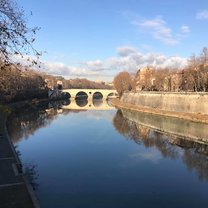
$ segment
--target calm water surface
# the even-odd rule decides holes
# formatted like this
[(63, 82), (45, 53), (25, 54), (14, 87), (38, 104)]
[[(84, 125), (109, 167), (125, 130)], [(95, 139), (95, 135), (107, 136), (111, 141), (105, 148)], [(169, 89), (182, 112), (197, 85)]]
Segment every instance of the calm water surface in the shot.
[[(46, 208), (131, 208), (161, 207), (165, 208), (192, 207), (203, 208), (208, 207), (208, 148), (205, 142), (198, 143), (194, 141), (184, 140), (184, 136), (177, 136), (177, 132), (173, 134), (162, 133), (152, 129), (148, 125), (148, 119), (143, 115), (138, 115), (138, 122), (125, 112), (116, 109), (106, 110), (78, 110), (62, 109), (56, 105), (45, 105), (29, 107), (19, 110), (11, 115), (8, 124), (9, 132), (27, 172), (32, 173), (31, 180), (36, 191), (41, 207)], [(139, 119), (147, 120), (146, 124), (140, 123)], [(200, 127), (202, 131), (208, 127), (205, 125)]]

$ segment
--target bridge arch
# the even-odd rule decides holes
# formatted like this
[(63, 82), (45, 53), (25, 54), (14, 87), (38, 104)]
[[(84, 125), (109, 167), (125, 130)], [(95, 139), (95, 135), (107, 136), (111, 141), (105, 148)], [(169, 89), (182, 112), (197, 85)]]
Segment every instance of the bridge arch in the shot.
[(62, 92), (62, 95), (64, 99), (70, 99), (71, 98), (71, 94), (68, 92)]
[(97, 91), (98, 92), (94, 92), (92, 98), (95, 99), (103, 99), (103, 94), (101, 92)]
[(117, 96), (116, 93), (112, 92), (107, 95), (107, 99), (112, 97), (112, 98)]
[(81, 98), (88, 99), (88, 94), (84, 91), (80, 91), (76, 94), (75, 99), (77, 99)]
[(97, 98), (98, 93), (101, 93), (102, 95), (102, 99), (105, 100), (109, 97), (112, 96), (112, 98), (114, 97), (118, 97), (116, 92), (116, 90), (110, 89), (63, 89), (62, 91), (63, 93), (67, 92), (72, 96), (69, 98), (74, 99), (78, 99), (76, 98), (81, 97), (86, 98), (90, 100), (92, 99), (93, 101), (93, 94), (95, 98), (96, 96)]

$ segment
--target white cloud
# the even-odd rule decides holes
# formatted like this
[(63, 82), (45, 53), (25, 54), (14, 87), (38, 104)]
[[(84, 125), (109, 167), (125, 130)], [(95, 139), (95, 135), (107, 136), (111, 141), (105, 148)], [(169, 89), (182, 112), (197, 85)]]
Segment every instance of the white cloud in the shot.
[(188, 26), (184, 25), (182, 26), (181, 27), (181, 33), (185, 34), (190, 33), (190, 28)]
[(120, 56), (125, 57), (130, 55), (131, 54), (137, 53), (137, 50), (133, 47), (127, 46), (125, 47), (121, 47), (117, 48), (117, 51)]
[(179, 41), (173, 35), (171, 28), (169, 28), (166, 24), (165, 20), (160, 16), (158, 16), (153, 19), (141, 19), (137, 21), (135, 21), (132, 23), (150, 32), (155, 39), (159, 40), (164, 43), (167, 44), (173, 45), (178, 43)]
[(204, 10), (200, 12), (199, 11), (196, 15), (196, 18), (200, 20), (208, 20), (208, 10)]
[[(86, 77), (86, 78), (94, 80), (98, 80), (111, 81), (116, 74), (121, 71), (127, 71), (131, 73), (135, 73), (139, 68), (145, 67), (148, 65), (153, 66), (156, 68), (174, 68), (181, 69), (185, 67), (187, 63), (187, 59), (179, 56), (172, 56), (168, 57), (164, 55), (159, 53), (141, 52), (137, 48), (130, 46), (125, 46), (119, 47), (117, 49), (118, 56), (109, 57), (105, 60), (92, 60), (84, 62), (80, 62), (79, 64), (73, 65), (74, 64), (69, 65), (59, 62), (51, 62), (47, 61), (40, 63), (41, 67), (41, 70), (53, 75), (59, 75), (63, 76), (67, 78), (82, 78)], [(26, 56), (22, 58), (19, 56), (14, 56), (15, 61), (23, 64), (24, 65), (29, 65), (29, 62), (27, 62), (27, 58), (33, 58)]]
[(72, 66), (66, 65), (62, 63), (54, 62), (56, 63), (48, 62), (44, 62), (42, 65), (43, 70), (51, 74), (66, 76), (81, 77), (87, 77), (99, 74), (95, 71), (97, 70), (91, 70), (88, 68), (76, 66)]
[(107, 81), (111, 81), (116, 74), (121, 71), (128, 71), (134, 73), (140, 68), (149, 65), (153, 66), (157, 68), (175, 68), (180, 69), (184, 67), (187, 63), (187, 59), (179, 56), (172, 56), (168, 57), (162, 54), (158, 53), (142, 53), (137, 49), (133, 47), (125, 46), (117, 48), (118, 56), (113, 57), (109, 57), (108, 59), (102, 61), (100, 60), (94, 60), (88, 61), (84, 63), (81, 63), (81, 65), (77, 66), (66, 65), (62, 63), (53, 63), (45, 62), (41, 68), (48, 73), (59, 75), (72, 78), (77, 77), (83, 78), (84, 77), (95, 80), (99, 79)]
[[(135, 53), (131, 53), (127, 56), (123, 57), (113, 57), (107, 60), (108, 64), (115, 69), (118, 68), (124, 70), (131, 71), (129, 72), (134, 72), (139, 68), (149, 65), (153, 66), (157, 68), (165, 68), (167, 67), (172, 68), (176, 68), (180, 69), (184, 67), (187, 63), (187, 59), (179, 56), (174, 56), (168, 57), (162, 54), (158, 53), (143, 53), (135, 49)], [(119, 50), (123, 49), (122, 50), (124, 53), (125, 49), (128, 53), (129, 47), (123, 46), (125, 47), (120, 47)]]
[(100, 60), (96, 60), (92, 61), (88, 61), (85, 63), (83, 63), (83, 66), (89, 70), (91, 70), (96, 71), (101, 73), (101, 72), (105, 70), (105, 67), (102, 61)]
[(158, 16), (152, 19), (138, 18), (136, 20), (132, 21), (132, 23), (144, 31), (150, 33), (154, 39), (158, 40), (163, 43), (169, 45), (174, 45), (180, 43), (182, 37), (183, 38), (186, 36), (181, 36), (185, 33), (189, 33), (190, 31), (189, 27), (187, 26), (181, 26), (181, 30), (179, 34), (178, 33), (174, 33), (170, 27), (168, 26), (167, 25), (166, 21), (160, 16)]
[(96, 69), (98, 70), (103, 68), (103, 64), (101, 60), (97, 60), (93, 61), (90, 61), (86, 62), (87, 67), (91, 68)]

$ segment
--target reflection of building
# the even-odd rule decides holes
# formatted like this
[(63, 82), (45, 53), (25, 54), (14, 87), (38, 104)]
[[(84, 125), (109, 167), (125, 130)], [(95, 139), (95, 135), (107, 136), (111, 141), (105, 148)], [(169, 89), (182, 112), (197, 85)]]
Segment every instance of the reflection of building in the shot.
[(140, 124), (138, 128), (139, 130), (139, 134), (140, 134), (142, 138), (147, 139), (149, 136), (150, 129), (147, 127), (145, 127), (141, 125)]

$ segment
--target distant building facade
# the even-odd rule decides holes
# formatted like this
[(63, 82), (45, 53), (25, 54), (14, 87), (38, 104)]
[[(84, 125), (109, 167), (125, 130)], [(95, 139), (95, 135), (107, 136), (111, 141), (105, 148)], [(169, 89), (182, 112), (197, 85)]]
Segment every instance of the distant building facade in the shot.
[(143, 91), (141, 90), (148, 91), (178, 91), (185, 90), (186, 86), (186, 82), (188, 82), (188, 80), (186, 81), (184, 73), (184, 71), (173, 72), (167, 73), (167, 71), (157, 70), (150, 67), (145, 67), (138, 70), (135, 77), (136, 78), (135, 82), (137, 91)]
[(149, 67), (146, 67), (139, 69), (136, 74), (135, 80), (136, 88), (137, 91), (146, 90), (151, 90), (154, 85), (155, 85), (155, 79), (154, 72), (153, 68)]

